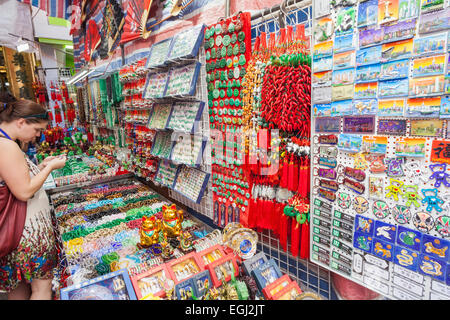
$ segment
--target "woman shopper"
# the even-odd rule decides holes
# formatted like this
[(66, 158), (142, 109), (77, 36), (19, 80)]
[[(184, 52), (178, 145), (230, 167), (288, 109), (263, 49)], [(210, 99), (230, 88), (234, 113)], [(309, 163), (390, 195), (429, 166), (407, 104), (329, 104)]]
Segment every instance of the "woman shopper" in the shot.
[[(27, 206), (24, 228), (18, 246), (12, 251), (0, 257), (0, 291), (8, 291), (8, 299), (40, 299), (52, 299), (51, 285), (53, 276), (53, 270), (57, 263), (57, 254), (50, 213), (50, 206), (43, 185), (52, 170), (64, 167), (66, 161), (65, 157), (54, 157), (48, 158), (38, 167), (31, 162), (15, 141), (26, 143), (35, 140), (48, 125), (48, 113), (44, 107), (30, 100), (18, 100), (8, 93), (0, 93), (0, 186), (8, 186), (4, 190), (8, 189), (18, 200), (25, 201)], [(0, 213), (5, 209), (0, 207)]]

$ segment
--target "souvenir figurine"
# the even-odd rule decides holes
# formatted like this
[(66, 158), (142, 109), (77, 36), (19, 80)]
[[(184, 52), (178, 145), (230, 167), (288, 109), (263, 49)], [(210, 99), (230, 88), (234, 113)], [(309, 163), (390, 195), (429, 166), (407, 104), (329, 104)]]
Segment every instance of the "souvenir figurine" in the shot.
[(139, 249), (148, 248), (154, 244), (159, 242), (159, 233), (161, 230), (161, 221), (156, 219), (155, 216), (150, 217), (144, 216), (142, 218), (142, 224), (140, 230), (140, 243), (138, 243)]
[(163, 205), (162, 210), (163, 210), (162, 225), (162, 229), (165, 239), (171, 236), (171, 238), (180, 236), (181, 230), (182, 229), (181, 224), (183, 220), (183, 210), (177, 210), (176, 206), (177, 205), (173, 204), (170, 206)]

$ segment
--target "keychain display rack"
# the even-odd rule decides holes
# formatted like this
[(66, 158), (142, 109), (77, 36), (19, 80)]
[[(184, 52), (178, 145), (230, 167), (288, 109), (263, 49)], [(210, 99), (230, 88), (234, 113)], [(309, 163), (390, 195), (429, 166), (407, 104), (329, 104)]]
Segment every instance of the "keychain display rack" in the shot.
[(448, 79), (448, 3), (428, 1), (369, 1), (363, 2), (314, 0), (312, 112), (313, 149), (311, 225), (311, 260), (321, 266), (375, 291), (390, 299), (411, 300), (430, 300), (450, 298), (448, 213), (447, 166), (448, 161), (443, 152), (448, 144)]

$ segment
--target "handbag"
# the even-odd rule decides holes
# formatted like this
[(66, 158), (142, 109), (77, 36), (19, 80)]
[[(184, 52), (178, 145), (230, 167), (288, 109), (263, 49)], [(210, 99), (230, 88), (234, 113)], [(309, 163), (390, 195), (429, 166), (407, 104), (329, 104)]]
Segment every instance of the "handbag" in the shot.
[(25, 224), (27, 208), (27, 202), (19, 200), (14, 196), (6, 185), (4, 186), (0, 186), (0, 258), (4, 257), (14, 250), (19, 244)]

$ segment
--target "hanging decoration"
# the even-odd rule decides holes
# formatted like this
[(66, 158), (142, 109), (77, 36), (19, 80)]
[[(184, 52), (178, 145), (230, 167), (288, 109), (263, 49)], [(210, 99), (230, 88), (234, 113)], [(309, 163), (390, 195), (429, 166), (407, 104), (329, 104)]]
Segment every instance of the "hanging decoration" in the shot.
[(154, 0), (129, 0), (127, 6), (125, 20), (123, 31), (121, 39), (121, 44), (134, 40), (141, 38), (146, 40), (150, 35), (151, 31), (147, 30), (147, 21), (149, 17), (151, 7)]

